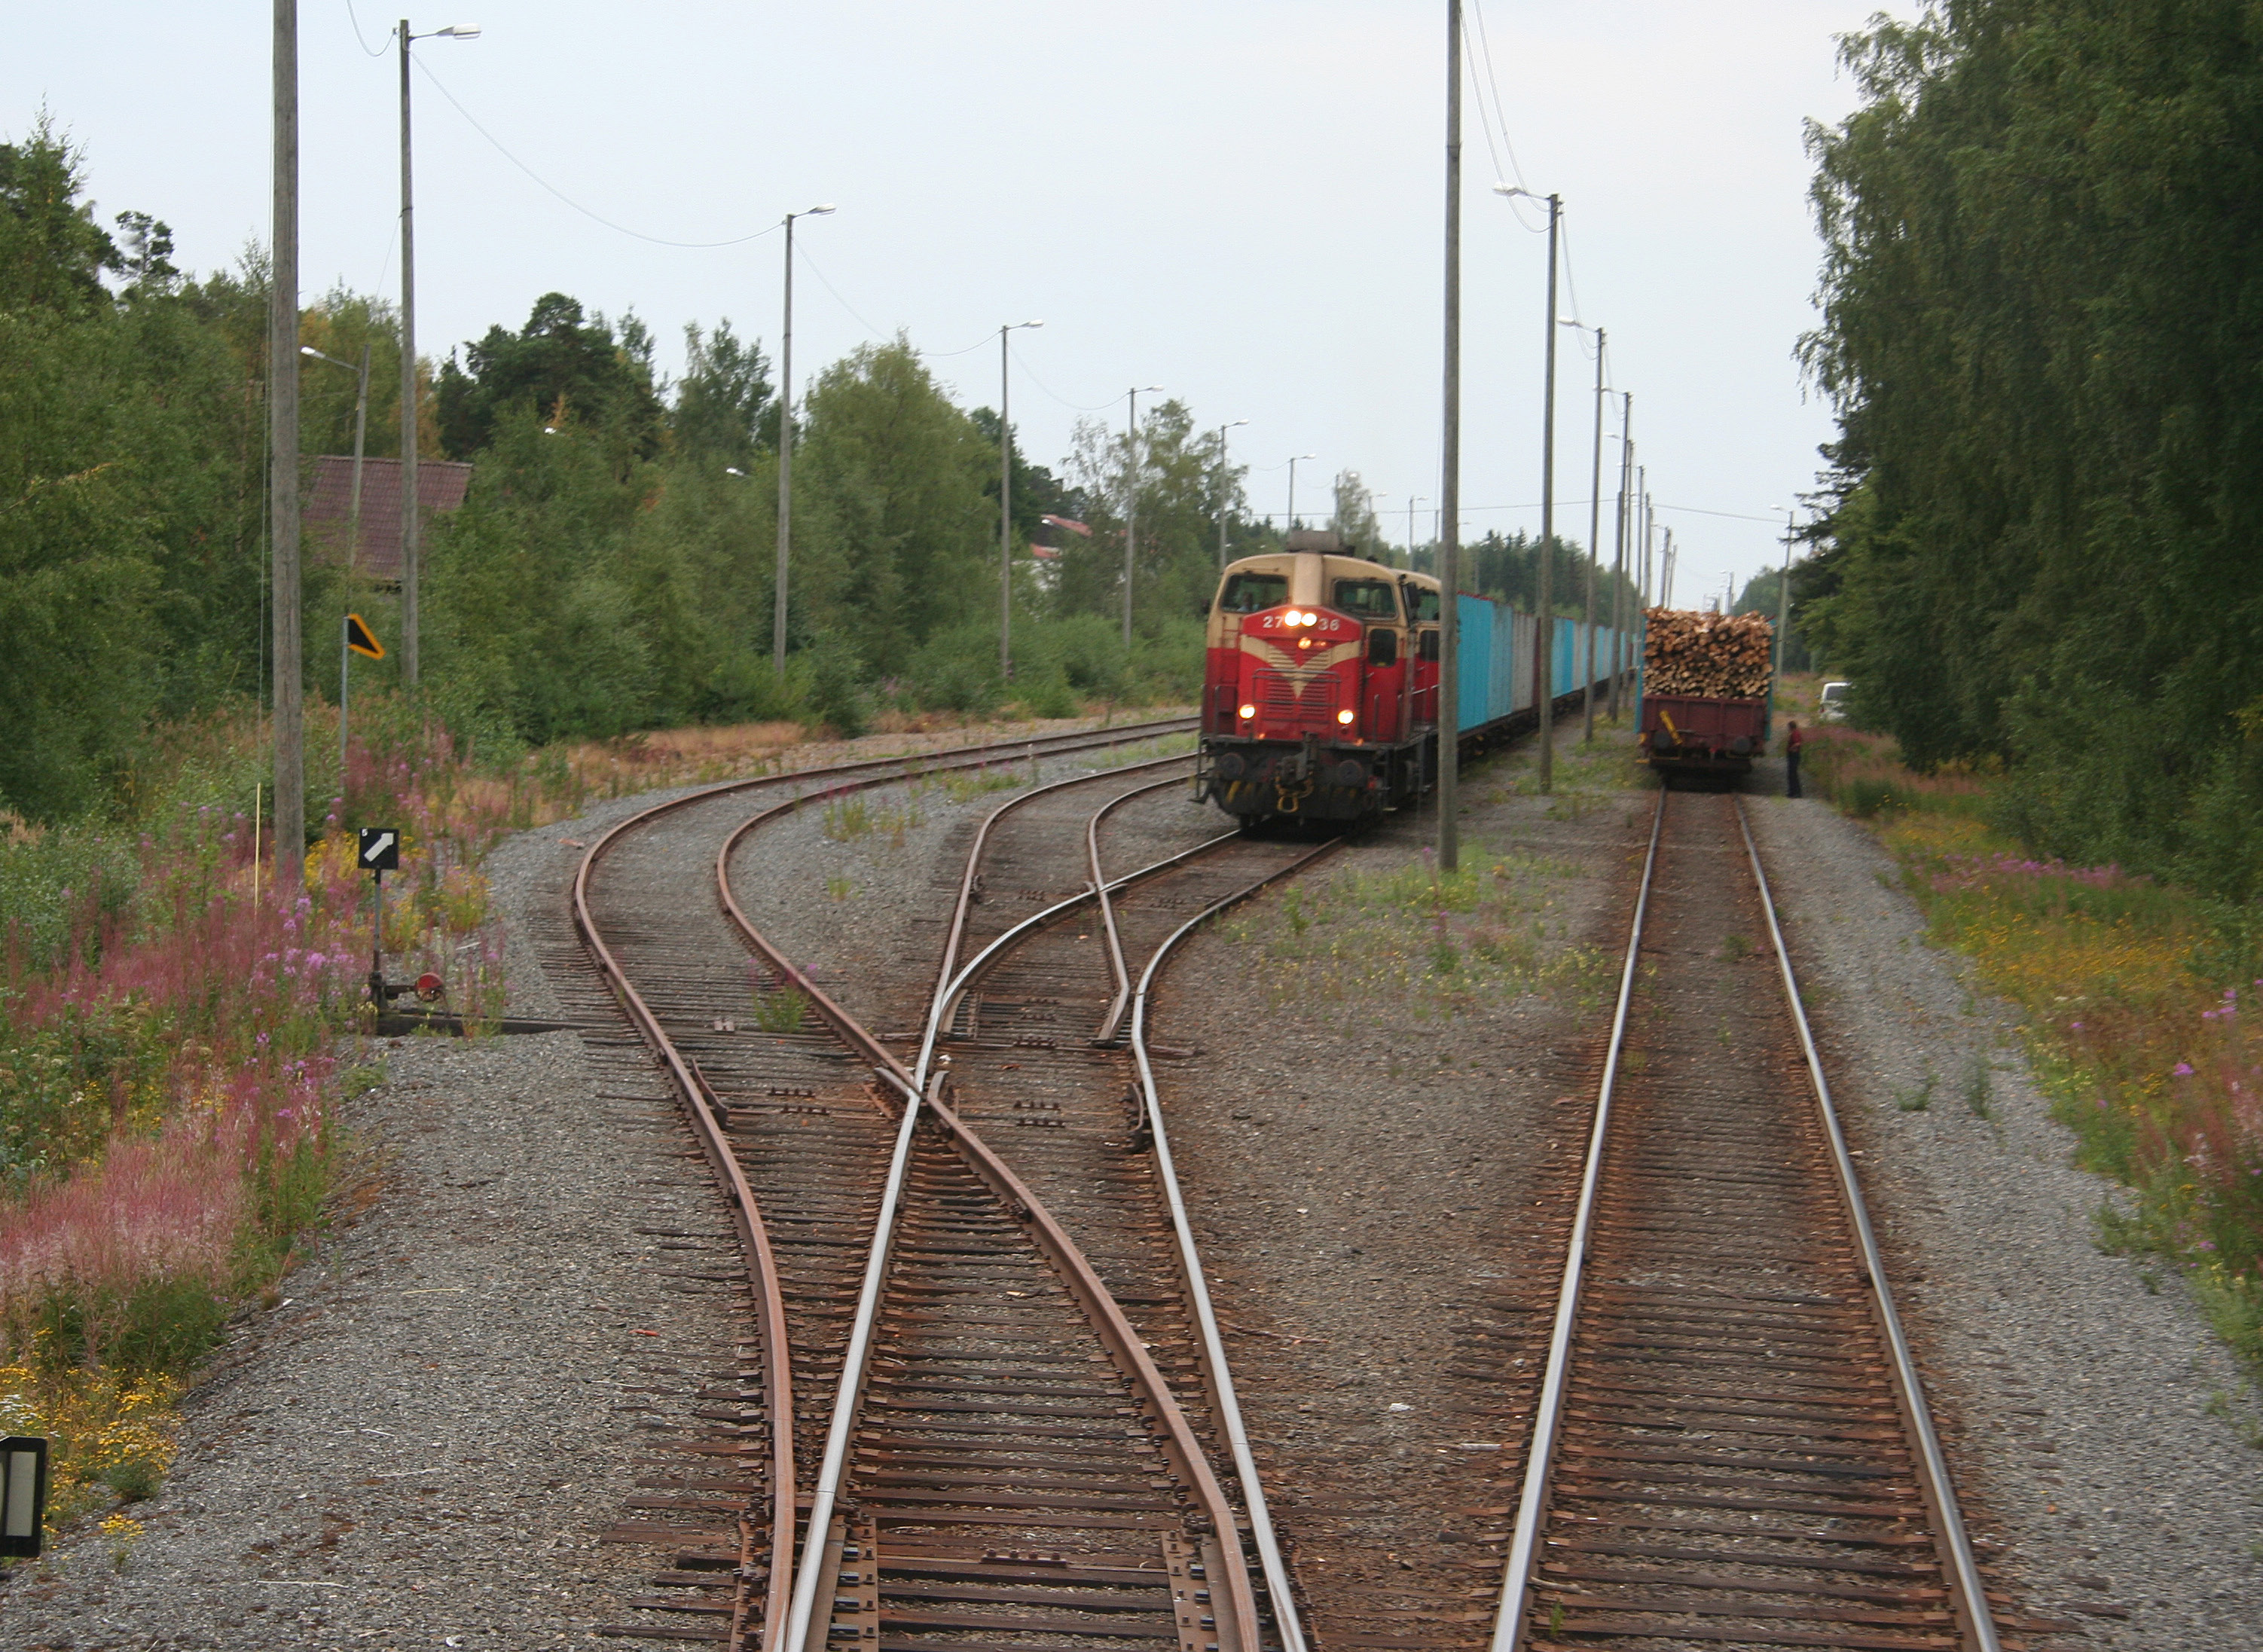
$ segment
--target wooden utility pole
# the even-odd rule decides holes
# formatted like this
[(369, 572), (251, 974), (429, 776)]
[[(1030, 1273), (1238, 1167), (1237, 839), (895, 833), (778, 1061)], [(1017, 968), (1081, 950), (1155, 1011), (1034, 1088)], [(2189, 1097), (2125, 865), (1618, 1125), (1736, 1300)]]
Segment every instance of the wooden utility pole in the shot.
[(1457, 869), (1458, 703), (1457, 676), (1458, 649), (1458, 472), (1460, 432), (1462, 6), (1459, 0), (1448, 0), (1446, 173), (1442, 457), (1438, 574), (1440, 589), (1439, 673), (1436, 739), (1438, 769), (1436, 853), (1441, 872)]
[(303, 884), (305, 814), (301, 631), (298, 267), (298, 105), (297, 0), (274, 0), (272, 17), (272, 233), (270, 330), (270, 500), (274, 658), (272, 733), (273, 743), (275, 891), (278, 900), (289, 901)]

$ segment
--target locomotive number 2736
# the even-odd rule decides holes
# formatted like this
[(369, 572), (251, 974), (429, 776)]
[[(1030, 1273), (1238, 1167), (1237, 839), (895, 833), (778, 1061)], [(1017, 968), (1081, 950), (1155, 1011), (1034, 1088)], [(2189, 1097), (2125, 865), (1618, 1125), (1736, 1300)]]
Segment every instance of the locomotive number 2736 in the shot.
[[(1337, 631), (1345, 629), (1345, 622), (1338, 617), (1323, 615), (1316, 615), (1304, 622), (1299, 628), (1315, 631)], [(1286, 628), (1283, 616), (1269, 613), (1260, 617), (1260, 629), (1271, 630)]]

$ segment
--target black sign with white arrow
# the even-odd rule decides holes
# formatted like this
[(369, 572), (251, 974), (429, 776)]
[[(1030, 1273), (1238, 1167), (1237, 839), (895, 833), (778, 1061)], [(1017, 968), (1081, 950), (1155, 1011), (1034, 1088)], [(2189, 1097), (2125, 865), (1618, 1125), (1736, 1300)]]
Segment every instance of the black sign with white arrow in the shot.
[(398, 869), (399, 862), (399, 833), (396, 828), (366, 827), (358, 828), (358, 862), (362, 869), (378, 872)]

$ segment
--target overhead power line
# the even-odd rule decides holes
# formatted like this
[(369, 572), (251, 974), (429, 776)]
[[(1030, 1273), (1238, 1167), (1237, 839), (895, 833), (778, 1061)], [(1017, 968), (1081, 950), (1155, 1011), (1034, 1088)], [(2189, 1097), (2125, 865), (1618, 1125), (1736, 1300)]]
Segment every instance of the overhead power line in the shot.
[(777, 233), (782, 225), (776, 223), (746, 234), (710, 242), (681, 241), (647, 234), (618, 224), (578, 202), (537, 173), (476, 119), (430, 69), (422, 57), (416, 57), (416, 67), (474, 130), (512, 164), (548, 193), (579, 213), (615, 232), (649, 243), (686, 249), (713, 249), (742, 245)]

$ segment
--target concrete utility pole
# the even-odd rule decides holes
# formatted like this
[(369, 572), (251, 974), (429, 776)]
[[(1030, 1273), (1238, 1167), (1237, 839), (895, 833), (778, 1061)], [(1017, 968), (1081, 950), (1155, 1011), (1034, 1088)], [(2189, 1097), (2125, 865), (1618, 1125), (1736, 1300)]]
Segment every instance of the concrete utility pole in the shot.
[(477, 25), (451, 25), (422, 37), (414, 34), (406, 18), (398, 24), (401, 181), (400, 233), (401, 251), (401, 678), (405, 688), (414, 689), (418, 685), (420, 664), (421, 494), (419, 489), (418, 414), (410, 77), (412, 45), (417, 38), (473, 40), (481, 32)]
[(1451, 872), (1458, 866), (1458, 697), (1457, 693), (1458, 482), (1460, 429), (1462, 6), (1459, 0), (1448, 0), (1446, 177), (1441, 496), (1439, 500), (1439, 687), (1437, 717), (1437, 857), (1440, 871)]
[(1780, 679), (1786, 646), (1785, 639), (1788, 619), (1789, 570), (1796, 536), (1795, 511), (1786, 509), (1785, 549), (1779, 584), (1779, 603), (1775, 645), (1774, 675)]
[(1230, 474), (1227, 461), (1227, 430), (1248, 424), (1247, 419), (1239, 419), (1220, 426), (1218, 431), (1218, 507), (1219, 570), (1222, 576), (1228, 561), (1228, 527)]
[(1143, 391), (1160, 393), (1163, 387), (1157, 384), (1143, 387), (1132, 387), (1127, 393), (1127, 491), (1123, 604), (1123, 645), (1128, 655), (1132, 641), (1134, 581), (1136, 563), (1136, 517), (1142, 465), (1136, 416), (1136, 396)]
[(786, 652), (791, 528), (791, 461), (792, 440), (793, 381), (792, 369), (792, 333), (794, 220), (798, 216), (830, 214), (835, 209), (830, 203), (785, 215), (780, 372), (780, 418), (778, 441), (778, 490), (773, 625), (773, 675), (782, 682)]
[(1557, 316), (1558, 260), (1558, 249), (1561, 208), (1560, 197), (1552, 193), (1546, 198), (1549, 210), (1546, 347), (1544, 377), (1543, 512), (1537, 598), (1539, 693), (1539, 790), (1544, 796), (1552, 792), (1553, 652), (1554, 477), (1557, 343), (1559, 324)]
[(1623, 393), (1622, 451), (1616, 519), (1614, 579), (1611, 606), (1613, 635), (1611, 652), (1613, 666), (1608, 699), (1608, 716), (1616, 727), (1620, 717), (1621, 680), (1626, 669), (1625, 649), (1625, 576), (1628, 546), (1630, 493), (1632, 461), (1631, 423), (1631, 392)]
[(418, 473), (418, 405), (416, 375), (410, 72), (413, 34), (405, 17), (398, 25), (401, 185), (400, 235), (401, 250), (400, 441), (401, 444), (401, 677), (404, 687), (413, 690), (418, 685), (420, 661), (419, 632), (420, 496)]
[(1013, 675), (1010, 648), (1011, 601), (1011, 429), (1009, 417), (1009, 336), (1012, 330), (1041, 328), (1045, 323), (1041, 320), (1001, 326), (1001, 405), (1000, 408), (1001, 449), (1001, 627), (1000, 656), (1001, 681), (1010, 682)]
[(1289, 457), (1288, 465), (1288, 511), (1284, 522), (1283, 536), (1297, 530), (1294, 506), (1296, 467), (1299, 460), (1312, 460), (1317, 456), (1310, 452)]
[(1658, 603), (1654, 577), (1655, 528), (1654, 510), (1646, 484), (1646, 465), (1638, 469), (1638, 495), (1640, 504), (1643, 607), (1645, 611)]
[(1600, 485), (1606, 390), (1605, 354), (1606, 331), (1599, 327), (1594, 329), (1597, 345), (1593, 455), (1591, 472), (1591, 513), (1585, 585), (1586, 649), (1583, 678), (1583, 742), (1592, 745), (1594, 733), (1594, 681), (1597, 663), (1596, 631), (1596, 580), (1598, 568), (1601, 498)]
[(305, 821), (301, 633), (298, 263), (298, 93), (297, 0), (274, 0), (272, 19), (272, 264), (271, 289), (269, 389), (271, 580), (273, 593), (273, 722), (275, 891), (279, 901), (290, 902), (302, 886)]
[[(347, 573), (351, 574), (357, 554), (361, 504), (371, 347), (365, 341), (359, 368), (311, 346), (300, 346), (300, 354), (358, 372), (354, 448), (350, 496)], [(348, 746), (347, 699), (351, 654), (342, 622), (340, 646), (340, 794), (344, 789)]]

